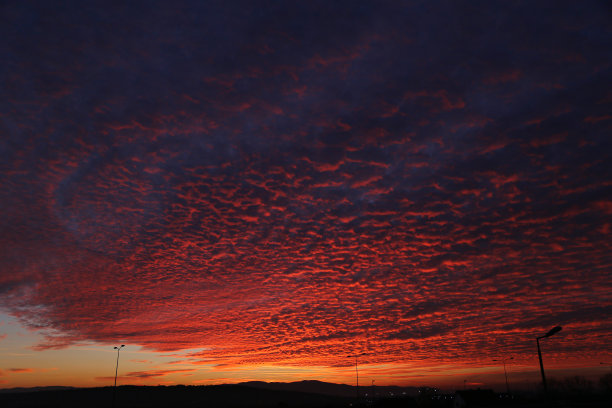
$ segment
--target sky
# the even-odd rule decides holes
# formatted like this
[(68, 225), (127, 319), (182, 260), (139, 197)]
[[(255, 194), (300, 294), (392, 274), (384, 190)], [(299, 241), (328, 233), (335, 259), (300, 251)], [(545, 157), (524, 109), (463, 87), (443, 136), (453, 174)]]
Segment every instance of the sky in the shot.
[(213, 384), (251, 380), (274, 381), (320, 380), (354, 384), (355, 353), (362, 384), (449, 385), (502, 383), (504, 358), (512, 381), (539, 381), (535, 338), (559, 324), (564, 330), (541, 341), (545, 366), (552, 376), (605, 374), (612, 359), (612, 171), (611, 8), (605, 1), (293, 1), (172, 1), (135, 2), (3, 1), (0, 6), (0, 338), (0, 386), (111, 386), (116, 362), (115, 346), (122, 345), (118, 384)]

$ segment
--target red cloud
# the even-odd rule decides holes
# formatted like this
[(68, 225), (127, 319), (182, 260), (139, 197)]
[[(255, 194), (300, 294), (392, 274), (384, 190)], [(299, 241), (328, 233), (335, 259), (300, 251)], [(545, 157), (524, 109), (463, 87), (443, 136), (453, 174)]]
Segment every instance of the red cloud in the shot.
[[(124, 380), (137, 379), (147, 379), (160, 377), (164, 377), (171, 374), (182, 373), (186, 373), (196, 371), (196, 369), (179, 369), (175, 370), (156, 370), (142, 371), (130, 372), (117, 378)], [(109, 381), (114, 379), (114, 377), (96, 377), (95, 379), (99, 381)]]
[(30, 368), (8, 368), (7, 371), (13, 373), (29, 373), (34, 372), (34, 370)]
[(457, 109), (461, 109), (465, 107), (465, 102), (459, 96), (451, 96), (448, 91), (441, 89), (442, 90), (430, 91), (407, 92), (403, 95), (405, 99), (418, 101), (426, 106), (431, 108), (433, 112), (440, 111), (448, 111)]

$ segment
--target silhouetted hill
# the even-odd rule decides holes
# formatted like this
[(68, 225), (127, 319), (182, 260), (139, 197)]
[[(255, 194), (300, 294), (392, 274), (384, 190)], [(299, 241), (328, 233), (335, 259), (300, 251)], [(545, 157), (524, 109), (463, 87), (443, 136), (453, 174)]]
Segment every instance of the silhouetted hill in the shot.
[[(294, 391), (327, 395), (346, 397), (356, 397), (356, 387), (351, 385), (330, 383), (312, 380), (308, 381), (304, 381), (285, 383), (252, 381), (239, 384), (251, 387), (272, 390)], [(362, 397), (366, 394), (371, 395), (373, 391), (374, 394), (382, 397), (403, 395), (416, 396), (419, 388), (413, 387), (385, 386), (359, 386), (359, 392)]]
[(0, 389), (0, 393), (27, 393), (32, 392), (49, 391), (64, 390), (68, 390), (75, 389), (75, 387), (57, 386), (47, 386), (43, 387), (29, 387), (27, 388), (23, 387), (19, 387), (4, 389)]
[(356, 394), (355, 387), (349, 385), (328, 383), (319, 381), (303, 381), (287, 383), (277, 382), (270, 382), (252, 381), (239, 384), (242, 385), (254, 388), (265, 389), (270, 390), (289, 391), (311, 393), (347, 397), (355, 397)]
[[(154, 408), (171, 407), (175, 408), (186, 407), (237, 407), (251, 408), (271, 407), (347, 407), (348, 399), (336, 396), (281, 390), (270, 390), (242, 385), (218, 385), (214, 386), (159, 386), (155, 387), (147, 386), (121, 386), (117, 388), (116, 408), (122, 408), (149, 407)], [(113, 388), (108, 386), (103, 388), (91, 388), (26, 392), (8, 392), (0, 394), (0, 406), (4, 408), (57, 407), (75, 408), (79, 407), (111, 407), (113, 399)]]

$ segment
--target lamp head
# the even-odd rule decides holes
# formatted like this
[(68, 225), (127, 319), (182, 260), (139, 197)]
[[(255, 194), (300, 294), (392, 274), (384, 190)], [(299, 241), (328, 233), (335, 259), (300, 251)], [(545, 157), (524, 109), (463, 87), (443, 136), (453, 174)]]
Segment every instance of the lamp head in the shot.
[(549, 337), (553, 335), (562, 330), (562, 327), (560, 326), (555, 326), (555, 327), (548, 331), (543, 337)]

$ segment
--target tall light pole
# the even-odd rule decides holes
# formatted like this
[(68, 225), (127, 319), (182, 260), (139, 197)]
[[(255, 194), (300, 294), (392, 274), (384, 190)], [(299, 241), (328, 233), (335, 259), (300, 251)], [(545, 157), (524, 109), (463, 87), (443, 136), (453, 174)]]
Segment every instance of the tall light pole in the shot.
[(540, 339), (549, 337), (553, 335), (562, 330), (562, 326), (555, 326), (555, 327), (551, 329), (544, 335), (536, 338), (539, 360), (541, 372), (543, 387), (546, 394), (547, 391), (547, 385), (545, 376), (540, 347), (539, 341)]
[[(507, 375), (506, 364), (506, 359), (504, 358), (501, 359), (501, 360), (503, 364), (505, 377), (506, 384), (507, 390), (507, 394), (510, 394), (508, 377)], [(508, 360), (513, 360), (513, 357), (511, 357), (507, 359)], [(492, 360), (495, 361), (501, 361), (499, 360)]]
[(356, 391), (357, 399), (359, 399), (359, 392), (358, 373), (358, 360), (357, 360), (359, 356), (363, 356), (367, 354), (365, 353), (360, 353), (362, 354), (349, 355), (348, 358), (355, 358), (356, 379)]
[(117, 350), (117, 352), (116, 369), (114, 383), (113, 402), (113, 407), (115, 406), (116, 396), (116, 386), (118, 369), (119, 353), (122, 348), (126, 346), (124, 345), (122, 345), (119, 347), (116, 346), (113, 348)]

